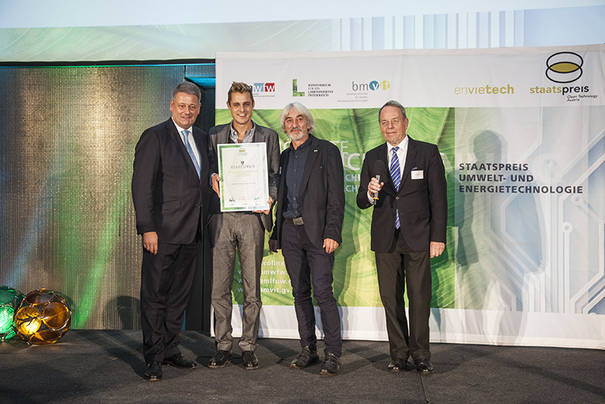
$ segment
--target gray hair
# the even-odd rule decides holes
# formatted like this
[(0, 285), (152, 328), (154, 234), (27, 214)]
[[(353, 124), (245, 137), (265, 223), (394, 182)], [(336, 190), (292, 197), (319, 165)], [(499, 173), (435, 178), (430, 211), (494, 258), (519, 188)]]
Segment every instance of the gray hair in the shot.
[(289, 113), (291, 109), (295, 109), (306, 117), (307, 122), (309, 126), (309, 130), (314, 130), (314, 119), (312, 115), (308, 109), (302, 104), (298, 102), (293, 102), (286, 105), (282, 111), (280, 116), (280, 120), (281, 128), (285, 129), (284, 125), (287, 114)]
[(177, 93), (181, 92), (184, 93), (192, 95), (197, 97), (199, 103), (200, 102), (201, 104), (201, 92), (199, 87), (191, 82), (184, 81), (182, 82), (176, 86), (172, 93), (173, 100)]
[(393, 100), (389, 100), (381, 107), (378, 114), (378, 119), (380, 123), (380, 115), (383, 109), (388, 106), (392, 106), (400, 109), (400, 110), (402, 114), (402, 119), (404, 119), (405, 121), (406, 116), (405, 107), (397, 101)]

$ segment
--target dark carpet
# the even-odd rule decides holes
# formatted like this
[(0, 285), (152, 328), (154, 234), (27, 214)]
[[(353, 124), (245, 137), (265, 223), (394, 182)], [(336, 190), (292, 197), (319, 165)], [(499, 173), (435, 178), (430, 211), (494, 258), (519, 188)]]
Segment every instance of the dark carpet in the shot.
[(234, 365), (221, 369), (208, 369), (207, 364), (214, 351), (213, 339), (199, 332), (187, 331), (182, 334), (181, 346), (185, 357), (197, 360), (203, 365), (193, 370), (164, 367), (164, 377), (160, 382), (150, 383), (142, 378), (145, 365), (141, 353), (141, 334), (137, 331), (70, 330), (58, 344), (44, 346), (28, 346), (16, 338), (0, 344), (0, 403), (49, 403), (116, 402), (175, 403), (198, 402), (327, 403), (333, 402), (368, 403), (427, 403), (605, 403), (605, 351), (578, 349), (513, 347), (450, 344), (432, 344), (432, 357), (436, 372), (425, 376), (411, 370), (395, 374), (387, 371), (388, 347), (387, 342), (345, 341), (342, 359), (343, 366), (341, 374), (332, 377), (319, 375), (320, 363), (302, 370), (289, 369), (288, 364), (298, 354), (299, 346), (296, 340), (260, 339), (257, 353), (261, 368), (249, 371), (242, 368), (239, 349), (234, 349)]

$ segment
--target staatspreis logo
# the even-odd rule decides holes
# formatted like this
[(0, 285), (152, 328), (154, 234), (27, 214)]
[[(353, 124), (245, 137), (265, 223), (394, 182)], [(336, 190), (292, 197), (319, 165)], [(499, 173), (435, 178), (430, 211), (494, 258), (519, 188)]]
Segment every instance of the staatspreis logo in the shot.
[(595, 99), (599, 96), (596, 94), (591, 94), (589, 83), (586, 83), (586, 79), (580, 81), (582, 83), (574, 83), (582, 77), (584, 61), (583, 57), (574, 52), (568, 51), (554, 53), (547, 57), (545, 75), (549, 81), (562, 85), (553, 84), (545, 86), (537, 85), (529, 88), (529, 94), (537, 94), (535, 95), (550, 94), (564, 96), (566, 102), (577, 102), (586, 99)]
[(547, 68), (545, 72), (546, 77), (550, 80), (557, 83), (570, 83), (579, 79), (583, 73), (582, 67), (583, 63), (583, 58), (576, 53), (568, 51), (554, 53), (547, 59), (546, 64)]

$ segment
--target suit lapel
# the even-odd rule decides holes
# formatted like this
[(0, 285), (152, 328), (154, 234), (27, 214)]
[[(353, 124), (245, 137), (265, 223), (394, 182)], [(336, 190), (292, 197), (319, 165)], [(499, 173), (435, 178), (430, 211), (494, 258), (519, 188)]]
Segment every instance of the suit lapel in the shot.
[[(170, 137), (172, 141), (177, 142), (177, 147), (181, 152), (182, 157), (189, 163), (185, 163), (190, 167), (190, 173), (196, 177), (197, 177), (197, 173), (194, 165), (192, 160), (187, 151), (181, 136), (178, 132), (174, 123), (171, 118), (168, 122), (169, 127), (169, 131)], [(194, 135), (194, 139), (196, 140), (196, 147), (198, 147), (198, 154), (199, 152), (199, 147), (197, 144), (197, 139), (195, 136), (195, 131), (193, 131)], [(190, 129), (193, 130), (193, 127)], [(200, 153), (200, 157), (202, 156)]]
[(278, 197), (281, 196), (281, 199), (279, 199), (279, 203), (283, 209), (284, 200), (285, 201), (287, 197), (286, 182), (286, 175), (285, 175), (288, 165), (290, 149), (288, 148), (283, 151), (282, 157), (283, 161), (280, 161), (279, 176), (280, 176)]
[(312, 144), (309, 144), (310, 149), (308, 152), (307, 160), (305, 163), (305, 168), (303, 177), (303, 181), (301, 185), (301, 194), (303, 194), (311, 174), (313, 171), (315, 166), (319, 161), (319, 156), (320, 154), (316, 140), (311, 134), (309, 140)]
[(222, 130), (217, 133), (217, 145), (220, 144), (224, 144), (229, 143), (229, 137), (231, 130), (231, 124), (227, 124)]
[(262, 142), (266, 142), (266, 136), (264, 132), (258, 125), (255, 125), (255, 129), (253, 139), (252, 141), (255, 142), (259, 143)]
[(414, 164), (416, 152), (415, 141), (408, 137), (408, 145), (406, 157), (405, 164), (403, 172), (399, 191), (401, 191), (410, 179), (411, 175), (412, 164)]
[[(194, 140), (195, 140), (199, 158), (200, 162), (200, 174), (199, 179), (202, 180), (203, 175), (205, 166), (209, 163), (204, 157), (208, 153), (204, 153), (204, 149), (208, 148), (207, 144), (206, 139), (204, 139), (201, 132), (197, 130), (192, 127)], [(191, 162), (191, 167), (193, 167), (195, 175), (197, 176), (193, 162)], [(189, 157), (188, 152), (186, 157)], [(191, 158), (188, 159), (191, 160)]]
[(386, 171), (387, 178), (385, 178), (384, 182), (386, 187), (385, 191), (389, 190), (389, 193), (396, 194), (396, 192), (390, 172), (390, 168), (388, 152), (388, 146), (386, 142), (381, 146), (381, 148), (378, 152), (380, 159), (384, 162)]

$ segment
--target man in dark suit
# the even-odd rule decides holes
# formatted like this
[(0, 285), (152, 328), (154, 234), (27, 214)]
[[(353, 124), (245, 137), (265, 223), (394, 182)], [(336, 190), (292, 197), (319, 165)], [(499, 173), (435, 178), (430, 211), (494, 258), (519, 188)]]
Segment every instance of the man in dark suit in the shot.
[(279, 167), (279, 142), (277, 133), (273, 130), (256, 124), (251, 120), (254, 103), (251, 86), (240, 82), (234, 82), (228, 92), (227, 105), (233, 118), (231, 123), (218, 126), (210, 129), (210, 143), (213, 155), (217, 156), (217, 144), (263, 142), (266, 147), (269, 193), (268, 209), (264, 211), (220, 213), (220, 196), (218, 166), (213, 163), (212, 186), (214, 190), (210, 222), (213, 266), (212, 302), (215, 319), (215, 338), (217, 346), (216, 354), (209, 363), (209, 368), (221, 368), (231, 363), (231, 351), (233, 342), (231, 321), (232, 313), (232, 299), (231, 290), (233, 281), (236, 252), (238, 248), (244, 297), (242, 327), (242, 336), (239, 342), (244, 368), (250, 370), (258, 368), (259, 363), (255, 353), (261, 305), (260, 277), (265, 241), (265, 231), (272, 231), (272, 222), (271, 207), (277, 195), (277, 171)]
[(294, 302), (302, 348), (301, 352), (291, 364), (291, 368), (303, 368), (319, 360), (316, 344), (314, 309), (311, 298), (311, 283), (315, 299), (319, 305), (324, 334), (325, 357), (319, 374), (326, 375), (336, 375), (340, 368), (340, 357), (342, 349), (340, 318), (332, 287), (333, 279), (332, 271), (334, 260), (334, 252), (342, 241), (341, 234), (344, 211), (344, 184), (342, 160), (338, 148), (328, 141), (318, 139), (309, 133), (314, 128), (314, 120), (308, 109), (300, 103), (291, 103), (284, 108), (280, 118), (282, 128), (290, 138), (292, 144), (281, 154), (279, 171), (280, 175), (276, 224), (270, 243), (271, 251), (281, 248), (293, 290)]
[(144, 356), (147, 366), (143, 377), (151, 381), (159, 381), (162, 376), (162, 363), (185, 368), (193, 368), (197, 366), (195, 362), (184, 359), (177, 346), (186, 306), (188, 302), (205, 221), (205, 213), (209, 192), (209, 163), (207, 134), (193, 125), (200, 111), (200, 89), (192, 83), (183, 82), (174, 89), (170, 103), (171, 119), (145, 130), (136, 146), (132, 184), (133, 199), (136, 215), (137, 233), (142, 235), (143, 251), (141, 286), (141, 309)]
[[(379, 110), (379, 126), (386, 143), (367, 152), (363, 162), (357, 201), (358, 206), (363, 209), (373, 206), (371, 234), (371, 248), (375, 254), (380, 296), (385, 310), (391, 357), (387, 367), (395, 372), (406, 368), (408, 357), (411, 356), (418, 371), (427, 373), (434, 370), (430, 359), (429, 336), (429, 324), (431, 292), (431, 280), (430, 259), (441, 255), (445, 247), (447, 212), (446, 183), (443, 163), (436, 145), (410, 139), (406, 134), (409, 121), (401, 104), (395, 101), (389, 101)], [(409, 298), (409, 329), (404, 308), (404, 292), (406, 284)]]

